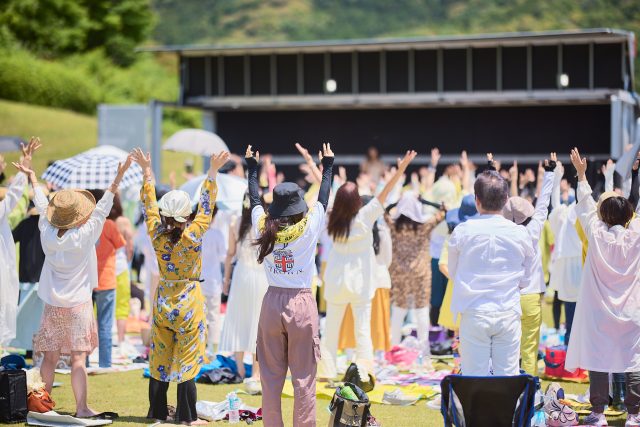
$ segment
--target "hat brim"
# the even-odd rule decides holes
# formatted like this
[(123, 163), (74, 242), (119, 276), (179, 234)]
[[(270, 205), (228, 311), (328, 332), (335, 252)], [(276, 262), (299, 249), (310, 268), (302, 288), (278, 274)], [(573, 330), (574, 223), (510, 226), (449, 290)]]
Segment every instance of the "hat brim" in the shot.
[(90, 217), (94, 210), (96, 205), (96, 201), (93, 195), (87, 190), (76, 190), (74, 192), (79, 195), (78, 209), (73, 218), (65, 219), (60, 219), (55, 216), (56, 208), (53, 204), (54, 199), (59, 193), (58, 191), (52, 195), (47, 210), (47, 219), (51, 225), (59, 229), (69, 229), (74, 228), (83, 223)]
[(602, 220), (601, 211), (600, 213), (600, 208), (603, 202), (610, 198), (618, 197), (621, 196), (617, 193), (613, 191), (607, 191), (603, 193), (602, 193), (599, 198), (596, 205), (596, 211), (599, 219)]
[(292, 204), (287, 204), (286, 206), (276, 203), (270, 204), (268, 211), (270, 217), (284, 217), (297, 215), (302, 214), (306, 212), (308, 208), (306, 203), (303, 199), (299, 199)]

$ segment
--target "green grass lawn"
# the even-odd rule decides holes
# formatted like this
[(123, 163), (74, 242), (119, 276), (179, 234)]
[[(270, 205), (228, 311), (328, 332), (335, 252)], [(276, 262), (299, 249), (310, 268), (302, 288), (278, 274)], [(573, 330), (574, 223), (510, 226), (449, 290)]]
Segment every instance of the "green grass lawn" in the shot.
[[(89, 377), (89, 404), (94, 410), (118, 412), (121, 417), (114, 425), (121, 426), (151, 424), (145, 418), (148, 407), (148, 380), (143, 378), (140, 370), (132, 372), (93, 376)], [(423, 400), (416, 405), (408, 407), (389, 406), (376, 404), (372, 405), (372, 414), (388, 427), (434, 427), (443, 425), (442, 418), (439, 412), (428, 408)], [(74, 413), (75, 403), (70, 383), (70, 376), (57, 375), (55, 380), (63, 383), (62, 387), (54, 389), (53, 397), (57, 404), (56, 410), (63, 413)], [(238, 388), (237, 386), (197, 384), (199, 400), (219, 401), (224, 400), (227, 393)], [(329, 400), (318, 399), (317, 404), (317, 426), (324, 426), (328, 424), (329, 414), (327, 408)], [(285, 426), (292, 426), (293, 398), (282, 397)], [(580, 394), (585, 392), (589, 385), (565, 382), (561, 384), (567, 393)], [(241, 399), (251, 406), (261, 406), (260, 397), (253, 397), (241, 394)], [(175, 405), (176, 399), (176, 386), (172, 384), (169, 391), (169, 403)], [(551, 321), (550, 303), (545, 305), (543, 319), (548, 325)], [(610, 418), (609, 421), (611, 426), (624, 426), (624, 416), (616, 419)], [(543, 382), (543, 391), (547, 386), (548, 382)]]
[[(8, 101), (0, 100), (0, 135), (19, 136), (27, 140), (32, 136), (39, 136), (44, 146), (34, 155), (34, 167), (37, 173), (41, 175), (49, 161), (67, 158), (96, 146), (98, 131), (96, 117), (63, 110), (31, 105)], [(178, 185), (184, 182), (181, 173), (185, 160), (189, 158), (193, 159), (197, 171), (202, 171), (202, 161), (198, 157), (183, 153), (163, 152), (163, 182), (167, 182), (169, 174), (172, 170), (176, 171)], [(15, 161), (19, 158), (20, 152), (4, 153), (7, 162)], [(7, 175), (13, 175), (14, 169), (9, 163)]]
[[(118, 412), (121, 418), (113, 425), (120, 426), (140, 425), (151, 424), (145, 417), (148, 407), (147, 393), (148, 389), (148, 380), (142, 378), (141, 371), (133, 372), (94, 376), (89, 377), (89, 403), (94, 410)], [(402, 407), (372, 404), (372, 412), (386, 427), (429, 427), (442, 426), (442, 418), (439, 412), (428, 408), (423, 400), (416, 405), (408, 407)], [(70, 382), (70, 376), (57, 375), (55, 380), (63, 383), (62, 387), (54, 389), (53, 397), (57, 404), (56, 410), (62, 413), (72, 413), (76, 410)], [(198, 384), (198, 398), (202, 400), (219, 401), (224, 400), (227, 393), (237, 388), (237, 386)], [(327, 407), (330, 400), (317, 400), (317, 426), (326, 426), (329, 418)], [(285, 425), (290, 427), (293, 411), (293, 398), (282, 398)], [(564, 383), (565, 390), (570, 393), (583, 393), (588, 386), (583, 384)], [(243, 394), (239, 397), (249, 405), (261, 406), (260, 397), (251, 397)], [(169, 390), (169, 403), (175, 405), (176, 399), (176, 386), (172, 384)], [(609, 419), (612, 426), (624, 426), (624, 418), (615, 420)], [(214, 425), (223, 423), (210, 423)]]

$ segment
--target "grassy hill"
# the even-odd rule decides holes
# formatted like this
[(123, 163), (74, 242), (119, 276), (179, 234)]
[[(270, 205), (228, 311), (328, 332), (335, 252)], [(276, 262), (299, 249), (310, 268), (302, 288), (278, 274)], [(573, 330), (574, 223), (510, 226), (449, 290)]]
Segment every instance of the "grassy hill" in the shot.
[(415, 35), (426, 35), (560, 29), (571, 29), (583, 27), (617, 27), (640, 32), (640, 2), (632, 0), (558, 0), (550, 1), (526, 0), (268, 0), (151, 0), (158, 19), (152, 38), (159, 42), (169, 44), (351, 38)]
[[(97, 117), (84, 115), (64, 110), (56, 109), (0, 100), (0, 134), (20, 136), (27, 140), (30, 136), (39, 136), (43, 143), (42, 149), (38, 151), (34, 159), (34, 166), (37, 173), (41, 174), (46, 167), (48, 161), (66, 158), (87, 150), (97, 145)], [(184, 162), (187, 158), (194, 157), (181, 153), (163, 152), (163, 181), (167, 181), (170, 170), (176, 170), (178, 184), (183, 181), (179, 173)], [(7, 161), (15, 161), (20, 157), (18, 152), (4, 153)], [(194, 158), (196, 167), (201, 169), (201, 162)], [(8, 165), (8, 175), (13, 174), (14, 168)]]

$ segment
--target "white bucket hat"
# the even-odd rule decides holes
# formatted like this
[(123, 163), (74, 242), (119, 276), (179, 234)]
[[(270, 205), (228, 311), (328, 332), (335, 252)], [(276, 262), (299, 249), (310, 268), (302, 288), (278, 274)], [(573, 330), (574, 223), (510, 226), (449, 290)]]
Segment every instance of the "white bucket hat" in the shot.
[(187, 221), (192, 212), (191, 198), (190, 198), (189, 194), (181, 190), (172, 190), (165, 194), (158, 203), (161, 215), (167, 217), (172, 217), (175, 221), (183, 223)]
[(402, 215), (403, 215), (418, 223), (425, 223), (432, 215), (425, 214), (422, 208), (422, 204), (418, 199), (418, 195), (412, 191), (408, 191), (403, 194), (391, 216), (393, 220), (397, 219)]

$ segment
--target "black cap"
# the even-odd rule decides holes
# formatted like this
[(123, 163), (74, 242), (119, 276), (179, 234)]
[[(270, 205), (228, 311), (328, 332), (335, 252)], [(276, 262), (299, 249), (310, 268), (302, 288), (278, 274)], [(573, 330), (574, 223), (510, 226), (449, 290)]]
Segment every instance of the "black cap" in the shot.
[(307, 205), (304, 199), (304, 192), (297, 184), (290, 182), (284, 182), (276, 186), (273, 191), (273, 202), (269, 208), (269, 215), (272, 217), (285, 217), (305, 213), (307, 209)]

